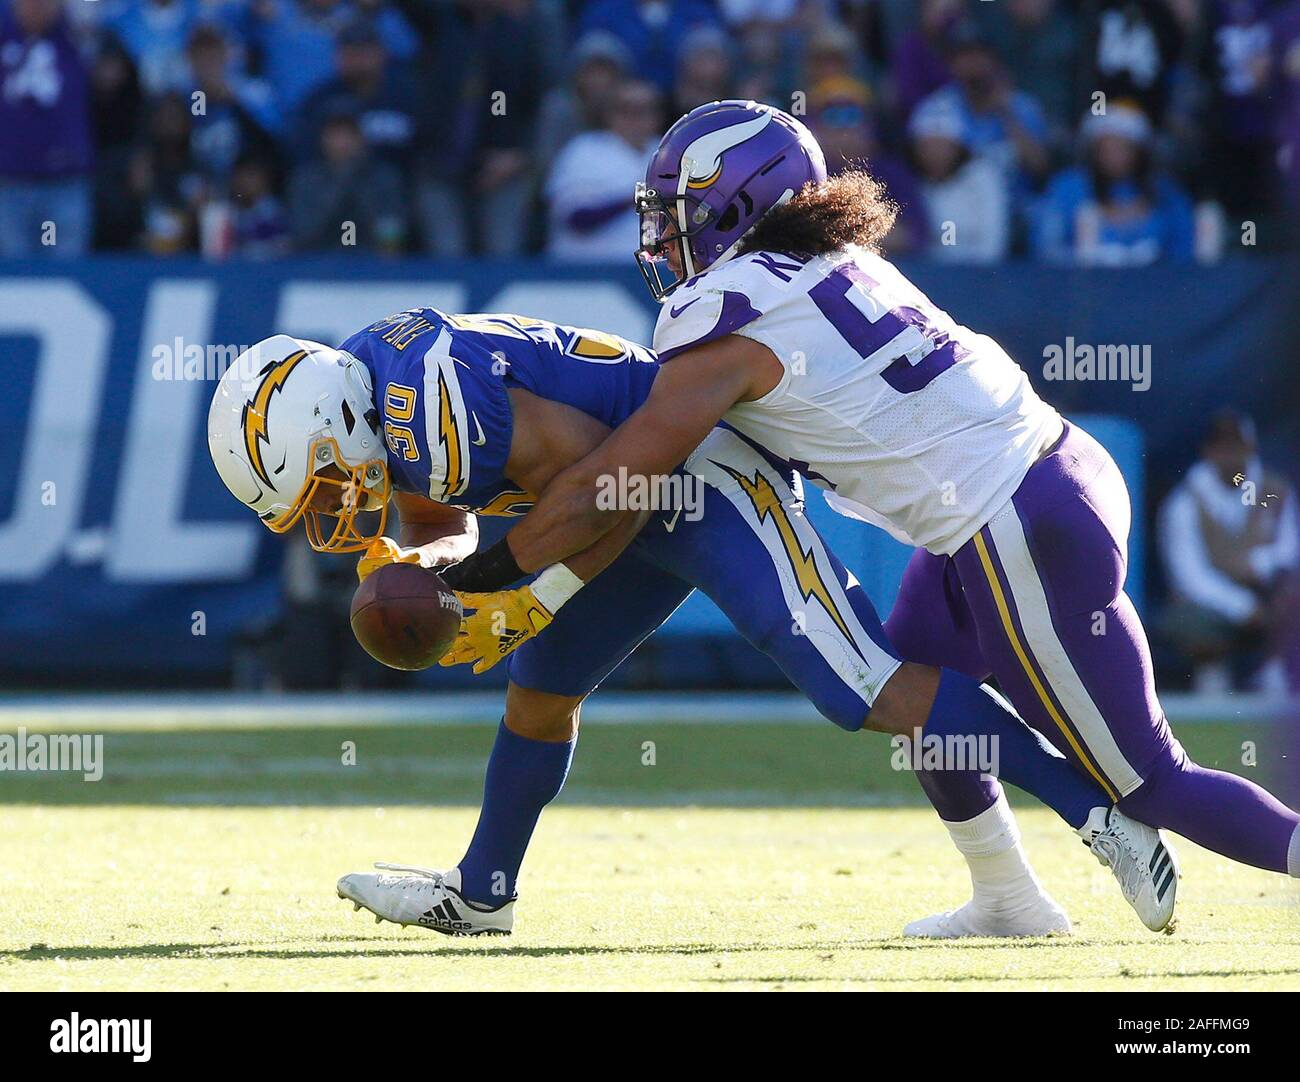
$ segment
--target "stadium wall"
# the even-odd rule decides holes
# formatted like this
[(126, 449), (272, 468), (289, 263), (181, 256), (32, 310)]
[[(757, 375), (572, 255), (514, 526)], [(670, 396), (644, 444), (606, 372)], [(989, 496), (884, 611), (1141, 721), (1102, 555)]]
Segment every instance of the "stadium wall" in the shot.
[[(538, 263), (435, 264), (358, 259), (242, 264), (100, 258), (74, 263), (11, 263), (0, 266), (0, 364), (7, 390), (0, 398), (0, 659), (7, 682), (29, 683), (131, 671), (141, 679), (216, 678), (230, 666), (232, 642), (243, 629), (272, 619), (280, 605), (279, 544), (229, 498), (208, 464), (203, 429), (211, 382), (241, 348), (276, 330), (331, 342), (392, 311), (420, 304), (460, 311), (510, 311), (600, 328), (649, 342), (655, 312), (633, 267), (559, 268)], [(1280, 350), (1279, 265), (1252, 260), (1213, 268), (1156, 267), (1145, 271), (1140, 292), (1127, 274), (1012, 265), (987, 269), (908, 266), (917, 283), (957, 318), (999, 339), (1030, 373), (1041, 392), (1091, 428), (1117, 455), (1140, 508), (1151, 489), (1162, 492), (1193, 456), (1195, 426), (1226, 401), (1256, 412), (1263, 430), (1295, 454), (1294, 364)], [(882, 535), (831, 514), (815, 494), (810, 512), (885, 613), (892, 603), (907, 550)], [(1148, 379), (1050, 380), (1043, 376), (1053, 352), (1083, 346), (1128, 346), (1149, 358)], [(727, 638), (730, 630), (712, 605), (694, 598), (670, 624), (670, 634)], [(1135, 518), (1130, 589), (1146, 603), (1145, 515)]]

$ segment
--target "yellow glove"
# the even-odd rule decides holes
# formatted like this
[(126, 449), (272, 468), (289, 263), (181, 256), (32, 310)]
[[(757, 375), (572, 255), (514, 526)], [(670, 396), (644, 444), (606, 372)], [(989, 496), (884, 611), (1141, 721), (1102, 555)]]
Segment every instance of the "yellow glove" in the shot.
[(422, 553), (417, 548), (403, 548), (389, 537), (379, 537), (372, 542), (358, 562), (357, 573), (360, 580), (364, 581), (368, 576), (381, 567), (393, 563), (405, 563), (421, 565), (423, 561)]
[(451, 648), (438, 662), (447, 668), (457, 664), (472, 664), (474, 674), (483, 674), (525, 642), (545, 629), (554, 620), (554, 614), (537, 599), (530, 584), (516, 589), (487, 593), (457, 593), (466, 612), (458, 635)]

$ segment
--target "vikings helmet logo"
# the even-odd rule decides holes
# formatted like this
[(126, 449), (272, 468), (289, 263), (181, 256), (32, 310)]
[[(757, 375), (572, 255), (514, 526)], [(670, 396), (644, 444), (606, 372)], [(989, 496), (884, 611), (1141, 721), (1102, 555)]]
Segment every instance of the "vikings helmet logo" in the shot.
[(765, 129), (773, 121), (773, 112), (765, 111), (749, 120), (718, 129), (701, 136), (688, 145), (682, 156), (682, 170), (687, 178), (687, 187), (693, 189), (705, 188), (717, 180), (722, 170), (722, 155), (727, 151), (749, 140)]

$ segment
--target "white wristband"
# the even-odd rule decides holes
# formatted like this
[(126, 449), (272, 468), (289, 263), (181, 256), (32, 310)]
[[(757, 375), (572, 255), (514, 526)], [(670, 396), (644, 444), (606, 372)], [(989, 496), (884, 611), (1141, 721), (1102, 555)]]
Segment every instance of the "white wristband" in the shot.
[(553, 614), (583, 587), (584, 583), (563, 562), (545, 568), (531, 584), (532, 591), (538, 602)]

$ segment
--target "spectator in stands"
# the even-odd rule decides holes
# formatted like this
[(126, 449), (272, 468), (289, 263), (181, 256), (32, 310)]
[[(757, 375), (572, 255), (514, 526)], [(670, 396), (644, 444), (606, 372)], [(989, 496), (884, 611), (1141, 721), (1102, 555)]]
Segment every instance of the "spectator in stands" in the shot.
[(128, 176), (132, 157), (137, 149), (143, 105), (143, 98), (133, 61), (117, 39), (108, 34), (101, 34), (91, 72), (91, 111), (95, 150), (94, 191), (94, 249), (99, 250), (122, 250), (134, 247), (142, 229), (139, 204), (129, 196)]
[(1151, 149), (1152, 131), (1148, 120), (1136, 107), (1114, 102), (1104, 115), (1088, 114), (1081, 126), (1080, 137), (1083, 147), (1083, 164), (1064, 170), (1051, 181), (1036, 213), (1034, 251), (1041, 260), (1107, 266), (1140, 266), (1163, 259), (1186, 260), (1192, 258), (1195, 232), (1193, 208), (1187, 195), (1172, 179), (1155, 169)]
[(631, 65), (631, 54), (617, 37), (605, 31), (592, 31), (577, 42), (569, 59), (570, 76), (567, 82), (553, 88), (546, 94), (541, 107), (534, 153), (539, 169), (547, 174), (560, 149), (580, 132), (606, 127), (608, 107), (618, 85), (626, 78)]
[[(1085, 6), (1081, 34), (1083, 41), (1084, 86), (1089, 94), (1102, 93), (1106, 104), (1122, 99), (1134, 101), (1157, 127), (1163, 123), (1184, 44), (1184, 33), (1167, 0), (1094, 0)], [(1079, 102), (1080, 108), (1092, 107), (1094, 100)]]
[(405, 68), (393, 62), (375, 23), (365, 18), (359, 18), (340, 32), (336, 52), (337, 77), (316, 90), (303, 105), (298, 130), (298, 139), (304, 155), (319, 144), (320, 130), (326, 117), (345, 107), (356, 115), (368, 148), (375, 157), (404, 170), (409, 167), (415, 149), (417, 100), (414, 87)]
[(287, 254), (291, 247), (289, 222), (285, 208), (275, 194), (275, 172), (265, 160), (250, 155), (236, 163), (230, 184), (234, 205), (232, 232), (233, 254), (250, 259), (265, 259)]
[(960, 23), (962, 0), (922, 0), (917, 27), (901, 36), (891, 53), (891, 74), (900, 115), (905, 121), (920, 102), (951, 81), (951, 75), (948, 64), (949, 39)]
[(418, 219), (420, 245), (425, 253), (443, 258), (459, 258), (467, 254), (470, 244), (466, 190), (475, 150), (475, 124), (483, 98), (477, 72), (470, 67), (477, 48), (470, 13), (460, 5), (427, 3), (423, 0), (398, 0), (399, 11), (418, 34), (420, 61), (412, 70), (419, 102), (414, 173), (414, 211)]
[(636, 182), (644, 179), (646, 166), (659, 138), (662, 100), (655, 85), (646, 81), (631, 81), (618, 88), (611, 104), (608, 130), (579, 133), (559, 154), (545, 186), (550, 225), (547, 255), (557, 261), (584, 260), (622, 262), (637, 248), (640, 227), (630, 199)]
[(728, 37), (718, 27), (702, 26), (683, 38), (679, 55), (677, 75), (673, 90), (672, 114), (674, 119), (699, 105), (728, 98), (733, 94), (734, 72)]
[(335, 56), (337, 36), (350, 20), (350, 13), (340, 0), (257, 0), (254, 44), (261, 56), (262, 73), (276, 89), (282, 109), (286, 115), (293, 115), (312, 92), (336, 76)]
[(968, 129), (957, 109), (924, 108), (914, 112), (909, 128), (911, 156), (920, 179), (921, 201), (925, 211), (930, 239), (926, 254), (937, 262), (985, 264), (1002, 260), (1009, 250), (1011, 231), (1010, 195), (1005, 174), (990, 159), (974, 155), (967, 141)]
[(129, 189), (137, 203), (140, 228), (139, 245), (153, 255), (170, 255), (196, 250), (198, 210), (208, 190), (201, 168), (191, 152), (192, 116), (187, 98), (179, 94), (165, 94), (154, 99), (149, 108), (143, 144), (134, 153), (129, 168)]
[(932, 116), (940, 116), (945, 124), (956, 114), (963, 127), (963, 142), (974, 156), (991, 161), (1013, 182), (1013, 190), (1022, 192), (1037, 187), (1051, 165), (1048, 124), (1040, 106), (1031, 96), (1015, 89), (1003, 64), (993, 47), (968, 23), (954, 39), (948, 60), (955, 81), (930, 95), (917, 106), (913, 114), (927, 124)]
[(798, 7), (797, 0), (737, 0), (731, 4), (724, 0), (721, 8), (738, 46), (739, 75), (730, 97), (762, 101), (788, 109), (792, 106), (791, 92), (797, 82), (798, 61), (793, 23)]
[(1300, 239), (1300, 229), (1296, 229), (1300, 210), (1300, 0), (1288, 0), (1274, 14), (1271, 26), (1276, 90), (1278, 101), (1278, 118), (1276, 132), (1278, 155), (1285, 181), (1283, 186), (1293, 244)]
[(680, 46), (687, 35), (698, 27), (708, 25), (716, 26), (718, 21), (712, 6), (704, 0), (590, 0), (576, 25), (579, 36), (593, 30), (603, 30), (618, 36), (631, 55), (635, 72), (641, 78), (655, 83), (662, 93), (669, 94), (676, 73)]
[(144, 88), (150, 94), (186, 90), (190, 80), (186, 54), (187, 44), (199, 21), (200, 14), (198, 0), (138, 0), (121, 6), (109, 17), (108, 26), (133, 59)]
[[(343, 0), (254, 0), (257, 17), (254, 44), (261, 50), (264, 77), (275, 87), (286, 115), (295, 111), (310, 94), (336, 76), (336, 44), (338, 37), (355, 19), (354, 7)], [(368, 5), (369, 12), (390, 54), (403, 61), (414, 54), (417, 44), (416, 35), (399, 13), (386, 5)]]
[(502, 257), (522, 254), (529, 240), (537, 178), (532, 153), (541, 98), (545, 89), (543, 60), (550, 35), (545, 14), (533, 0), (476, 0), (473, 10), (474, 72), (473, 113), (474, 154), (468, 196), (474, 215), (479, 250), (485, 255)]
[(1158, 514), (1158, 537), (1172, 598), (1165, 624), (1168, 637), (1192, 663), (1194, 687), (1201, 691), (1229, 691), (1245, 662), (1264, 663), (1258, 679), (1275, 690), (1284, 686), (1283, 668), (1277, 654), (1288, 613), (1286, 584), (1300, 566), (1300, 530), (1293, 490), (1285, 478), (1260, 464), (1254, 427), (1250, 419), (1230, 410), (1217, 415), (1202, 446), (1200, 459), (1168, 496)]
[(813, 87), (809, 94), (808, 123), (824, 151), (829, 172), (834, 174), (851, 167), (864, 168), (884, 184), (890, 196), (901, 208), (893, 227), (883, 241), (884, 250), (894, 256), (918, 250), (924, 243), (926, 228), (919, 186), (906, 163), (886, 150), (877, 137), (877, 122), (873, 114), (871, 92), (866, 84), (854, 78), (840, 76), (832, 78)]
[(0, 258), (39, 256), (74, 257), (84, 252), (91, 242), (92, 153), (88, 73), (57, 0), (14, 0), (11, 11), (0, 9)]
[(187, 49), (190, 70), (198, 97), (191, 96), (192, 131), (191, 140), (194, 157), (217, 192), (223, 192), (235, 163), (242, 155), (253, 154), (273, 162), (279, 152), (276, 142), (257, 117), (270, 115), (270, 93), (264, 84), (240, 75), (232, 70), (229, 44), (223, 32), (214, 25), (203, 25), (191, 35)]
[(1271, 28), (1268, 19), (1268, 5), (1261, 0), (1218, 0), (1213, 6), (1205, 59), (1212, 95), (1206, 163), (1210, 190), (1236, 224), (1268, 213), (1276, 203), (1278, 180), (1275, 135), (1277, 119)]
[(1072, 125), (1084, 101), (1077, 84), (1078, 62), (1078, 34), (1074, 15), (1058, 0), (1004, 0), (1000, 3), (976, 5), (975, 12), (989, 38), (1006, 65), (1015, 85), (1033, 97), (1040, 105), (1053, 128), (1063, 132)]
[(90, 106), (94, 144), (99, 158), (105, 153), (133, 147), (138, 136), (144, 99), (135, 65), (121, 43), (111, 33), (97, 36), (90, 74)]
[(802, 86), (809, 88), (825, 84), (833, 80), (858, 79), (861, 75), (861, 52), (851, 32), (838, 23), (826, 22), (817, 25), (806, 38), (803, 59)]
[(373, 158), (369, 152), (356, 113), (342, 106), (325, 118), (320, 131), (320, 159), (297, 167), (292, 176), (289, 191), (289, 206), (295, 245), (299, 250), (323, 252), (362, 251), (392, 253), (401, 249), (405, 230), (401, 176), (393, 166)]

